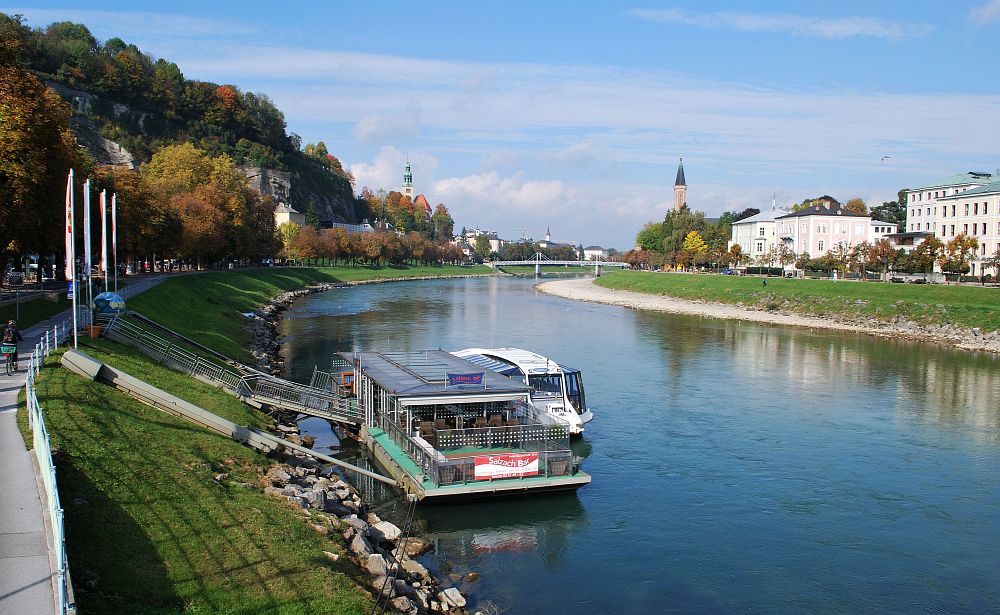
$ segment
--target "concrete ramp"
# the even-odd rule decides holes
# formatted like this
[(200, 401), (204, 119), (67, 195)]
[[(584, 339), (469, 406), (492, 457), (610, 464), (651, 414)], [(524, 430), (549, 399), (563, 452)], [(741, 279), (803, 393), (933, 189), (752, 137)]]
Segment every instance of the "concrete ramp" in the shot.
[(245, 444), (263, 453), (281, 449), (303, 453), (329, 465), (334, 465), (390, 485), (397, 485), (395, 480), (312, 450), (265, 432), (235, 423), (205, 410), (124, 372), (103, 363), (78, 350), (68, 350), (62, 357), (62, 365), (72, 372), (91, 380), (107, 384), (146, 404), (194, 423)]

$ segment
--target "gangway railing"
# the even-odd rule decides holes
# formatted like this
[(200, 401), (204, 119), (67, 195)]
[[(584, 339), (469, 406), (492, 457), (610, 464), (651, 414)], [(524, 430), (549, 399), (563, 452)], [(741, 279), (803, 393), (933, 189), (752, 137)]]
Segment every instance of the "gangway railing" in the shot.
[(360, 424), (363, 419), (355, 401), (333, 392), (289, 381), (252, 370), (246, 375), (206, 358), (148, 331), (120, 315), (106, 321), (104, 333), (108, 338), (133, 347), (160, 363), (177, 371), (222, 389), (242, 399), (277, 408), (350, 424)]

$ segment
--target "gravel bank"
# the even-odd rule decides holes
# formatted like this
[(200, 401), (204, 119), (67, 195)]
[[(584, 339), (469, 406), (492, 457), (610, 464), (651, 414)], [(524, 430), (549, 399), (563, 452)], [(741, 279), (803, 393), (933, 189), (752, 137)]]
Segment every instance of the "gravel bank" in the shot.
[(606, 289), (593, 284), (592, 278), (540, 282), (535, 288), (545, 293), (570, 299), (622, 306), (630, 308), (767, 324), (855, 332), (890, 338), (902, 338), (946, 344), (965, 349), (1000, 353), (1000, 331), (984, 332), (977, 328), (969, 329), (947, 323), (926, 325), (901, 318), (891, 322), (884, 322), (873, 318), (859, 319), (808, 316), (790, 313), (757, 309), (753, 306), (743, 306), (686, 300), (663, 295), (653, 295), (621, 290)]

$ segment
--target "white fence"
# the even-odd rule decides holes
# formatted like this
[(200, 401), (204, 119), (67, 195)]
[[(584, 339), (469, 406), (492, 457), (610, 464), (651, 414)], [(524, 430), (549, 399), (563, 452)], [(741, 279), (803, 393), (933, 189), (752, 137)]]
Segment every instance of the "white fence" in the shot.
[[(56, 562), (58, 614), (75, 612), (75, 605), (70, 603), (68, 590), (69, 576), (66, 554), (63, 513), (57, 487), (55, 468), (52, 459), (49, 436), (45, 423), (43, 410), (38, 401), (35, 388), (35, 380), (46, 357), (63, 343), (69, 341), (73, 334), (72, 327), (72, 318), (61, 324), (53, 326), (52, 330), (47, 330), (34, 348), (29, 360), (25, 385), (25, 396), (29, 423), (33, 438), (33, 450), (37, 460), (46, 497), (49, 519), (49, 526), (52, 533), (51, 540)], [(90, 324), (90, 311), (85, 308), (79, 308), (77, 321), (79, 328)]]

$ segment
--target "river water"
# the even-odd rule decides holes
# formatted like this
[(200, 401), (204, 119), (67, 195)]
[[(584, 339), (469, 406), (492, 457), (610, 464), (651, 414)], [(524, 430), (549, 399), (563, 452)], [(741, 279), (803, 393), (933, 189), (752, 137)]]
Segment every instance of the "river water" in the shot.
[[(325, 370), (335, 351), (515, 346), (533, 350), (583, 371), (588, 401), (596, 417), (575, 447), (594, 482), (576, 493), (418, 508), (418, 527), (438, 548), (422, 561), (441, 576), (472, 570), (482, 575), (476, 582), (459, 584), (481, 606), (492, 601), (507, 613), (977, 613), (1000, 612), (1000, 360), (993, 356), (843, 333), (825, 333), (636, 311), (557, 298), (535, 292), (532, 279), (484, 278), (375, 284), (307, 296), (287, 311), (281, 324), (288, 377), (308, 383), (314, 364)], [(403, 506), (390, 500), (379, 510), (383, 517), (403, 516)], [(317, 420), (304, 424), (324, 435)], [(337, 446), (327, 434), (319, 445)]]

